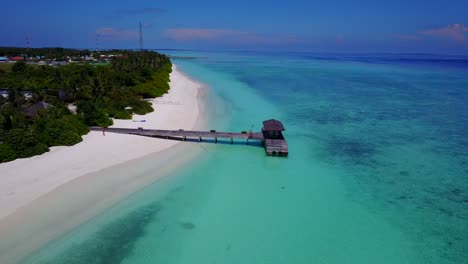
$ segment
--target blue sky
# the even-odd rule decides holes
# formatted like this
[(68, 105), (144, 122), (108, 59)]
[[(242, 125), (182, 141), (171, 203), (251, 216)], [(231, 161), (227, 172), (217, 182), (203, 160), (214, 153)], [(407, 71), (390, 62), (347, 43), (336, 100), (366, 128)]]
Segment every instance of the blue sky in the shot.
[(270, 1), (241, 0), (233, 1), (181, 1), (115, 0), (111, 1), (85, 0), (76, 1), (66, 0), (15, 0), (2, 3), (2, 14), (4, 23), (0, 27), (0, 46), (25, 46), (27, 35), (33, 47), (58, 46), (81, 48), (96, 48), (96, 38), (100, 48), (138, 48), (138, 22), (142, 22), (144, 26), (144, 48), (200, 49), (205, 50), (265, 50), (327, 52), (404, 52), (462, 54), (468, 54), (468, 0), (435, 1), (405, 0), (382, 1), (378, 0), (346, 1), (331, 0), (321, 1), (308, 0)]

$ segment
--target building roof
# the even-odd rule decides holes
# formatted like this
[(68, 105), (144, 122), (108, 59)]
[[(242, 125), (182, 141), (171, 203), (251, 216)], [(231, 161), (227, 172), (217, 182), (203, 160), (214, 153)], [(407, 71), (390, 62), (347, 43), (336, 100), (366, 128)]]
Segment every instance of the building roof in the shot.
[(270, 120), (263, 121), (263, 130), (272, 131), (284, 131), (285, 129), (283, 125), (280, 121), (274, 119), (270, 119)]
[(23, 112), (26, 116), (32, 117), (36, 116), (39, 111), (40, 110), (47, 109), (53, 105), (51, 105), (42, 101), (40, 101), (24, 109)]
[(20, 56), (17, 56), (10, 58), (10, 60), (15, 61), (25, 60), (24, 59), (24, 58)]

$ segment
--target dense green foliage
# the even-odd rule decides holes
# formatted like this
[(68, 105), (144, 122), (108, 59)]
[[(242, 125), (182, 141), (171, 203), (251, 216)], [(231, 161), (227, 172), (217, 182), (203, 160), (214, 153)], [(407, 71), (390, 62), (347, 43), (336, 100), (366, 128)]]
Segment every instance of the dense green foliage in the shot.
[(165, 73), (167, 72), (160, 72), (152, 75), (152, 80), (149, 81), (144, 83), (138, 84), (134, 89), (135, 93), (139, 94), (145, 98), (152, 98), (159, 97), (168, 92), (169, 88), (169, 78), (168, 74)]
[[(8, 88), (8, 99), (0, 95), (0, 162), (41, 154), (47, 151), (50, 146), (74, 145), (82, 140), (81, 136), (89, 132), (88, 126), (96, 126), (107, 127), (113, 124), (111, 118), (124, 119), (131, 119), (132, 114), (144, 114), (154, 111), (150, 103), (141, 99), (158, 97), (169, 91), (169, 74), (172, 70), (172, 66), (168, 57), (154, 52), (148, 52), (119, 51), (119, 58), (113, 58), (109, 64), (100, 65), (90, 64), (73, 64), (57, 67), (38, 65), (22, 62), (17, 62), (8, 69), (0, 69), (0, 88)], [(49, 56), (62, 57), (82, 55), (91, 55), (86, 51), (82, 51), (63, 49), (40, 49), (0, 48), (0, 55), (28, 54), (28, 56)], [(38, 110), (34, 116), (26, 115), (28, 108), (38, 102), (45, 102), (49, 104), (49, 108)], [(77, 108), (77, 115), (68, 110), (68, 104), (74, 104)], [(29, 93), (28, 98), (24, 93)]]
[(7, 162), (16, 159), (16, 157), (17, 157), (15, 152), (9, 145), (0, 143), (0, 162)]
[(58, 119), (44, 119), (38, 122), (35, 127), (37, 135), (41, 142), (43, 142), (49, 146), (63, 146), (61, 145), (69, 146), (73, 145), (82, 141), (81, 136), (82, 134), (86, 134), (88, 131), (86, 130), (78, 129), (73, 125), (77, 123), (71, 122), (72, 123), (66, 122), (71, 119), (65, 117)]
[(37, 133), (33, 130), (25, 128), (17, 128), (9, 131), (5, 143), (14, 150), (15, 153), (18, 158), (23, 158), (41, 154), (48, 151), (48, 147), (44, 142), (39, 141), (39, 137)]

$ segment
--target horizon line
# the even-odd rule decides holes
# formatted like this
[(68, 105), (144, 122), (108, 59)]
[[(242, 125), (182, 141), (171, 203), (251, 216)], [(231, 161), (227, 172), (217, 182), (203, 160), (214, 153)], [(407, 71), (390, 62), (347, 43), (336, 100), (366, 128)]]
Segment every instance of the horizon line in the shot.
[[(468, 53), (452, 53), (452, 54), (416, 52), (368, 52), (364, 51), (360, 52), (327, 51), (290, 51), (280, 50), (276, 51), (266, 50), (236, 50), (196, 49), (171, 48), (147, 48), (143, 50), (158, 51), (184, 51), (207, 52), (220, 52), (233, 53), (237, 52), (248, 53), (289, 53), (302, 54), (306, 53), (311, 54), (323, 54), (346, 55), (364, 55), (368, 54), (379, 55), (411, 55), (454, 56), (464, 56), (468, 57)], [(14, 48), (33, 49), (54, 48), (73, 49), (80, 50), (84, 50), (95, 51), (97, 50), (94, 48), (78, 48), (74, 47), (54, 46), (32, 47), (8, 46), (1, 46), (0, 44), (0, 48)], [(102, 48), (96, 51), (118, 50), (139, 50), (139, 48)]]

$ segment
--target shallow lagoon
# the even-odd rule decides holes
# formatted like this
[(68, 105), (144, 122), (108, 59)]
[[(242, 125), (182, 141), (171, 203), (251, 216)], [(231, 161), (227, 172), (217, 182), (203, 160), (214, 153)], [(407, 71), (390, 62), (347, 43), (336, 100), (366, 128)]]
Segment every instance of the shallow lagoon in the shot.
[(468, 105), (468, 67), (466, 60), (402, 59), (397, 56), (349, 56), (300, 54), (218, 53), (172, 52), (178, 55), (198, 56), (203, 58), (192, 60), (175, 60), (181, 69), (196, 79), (207, 84), (216, 97), (209, 102), (213, 117), (209, 129), (241, 131), (250, 129), (259, 130), (262, 121), (273, 117), (283, 121), (290, 150), (289, 158), (267, 158), (262, 148), (254, 145), (200, 144), (203, 154), (162, 181), (149, 186), (37, 252), (24, 262), (70, 263), (364, 263), (463, 263), (468, 257), (468, 241), (464, 235), (468, 233)]

